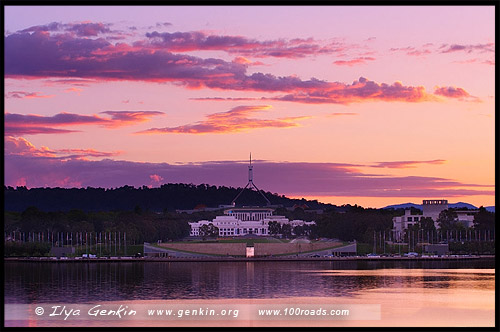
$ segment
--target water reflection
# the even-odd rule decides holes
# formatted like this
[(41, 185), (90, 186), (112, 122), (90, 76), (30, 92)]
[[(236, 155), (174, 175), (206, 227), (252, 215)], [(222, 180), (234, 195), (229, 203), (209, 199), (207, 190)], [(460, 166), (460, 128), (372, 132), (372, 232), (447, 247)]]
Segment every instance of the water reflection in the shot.
[(494, 289), (494, 262), (410, 262), (356, 261), (339, 262), (318, 261), (314, 262), (165, 262), (73, 263), (31, 263), (5, 262), (5, 303), (49, 303), (53, 302), (88, 303), (99, 301), (140, 300), (205, 299), (244, 298), (333, 297), (353, 297), (363, 291), (382, 289), (414, 288), (418, 289), (435, 288), (469, 288)]

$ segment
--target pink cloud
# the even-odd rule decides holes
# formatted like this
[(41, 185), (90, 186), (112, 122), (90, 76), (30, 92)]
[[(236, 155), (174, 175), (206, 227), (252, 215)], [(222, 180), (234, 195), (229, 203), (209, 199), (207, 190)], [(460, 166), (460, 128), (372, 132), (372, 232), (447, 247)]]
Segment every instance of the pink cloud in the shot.
[(13, 92), (9, 92), (4, 96), (7, 98), (29, 99), (36, 98), (51, 98), (55, 96), (56, 95), (43, 95), (39, 92), (35, 92), (17, 91), (11, 91)]
[(53, 116), (45, 116), (30, 114), (26, 115), (10, 113), (5, 113), (5, 122), (12, 125), (21, 124), (28, 125), (26, 124), (43, 125), (47, 124), (54, 125), (73, 125), (86, 124), (90, 123), (95, 124), (101, 124), (106, 123), (110, 120), (99, 117), (95, 115), (82, 115), (63, 112), (57, 114)]
[(151, 117), (155, 116), (164, 115), (164, 113), (159, 111), (105, 111), (101, 114), (106, 114), (111, 116), (111, 123), (106, 124), (106, 126), (111, 127), (115, 127), (149, 121)]
[(41, 157), (61, 160), (78, 159), (85, 159), (88, 157), (98, 158), (115, 156), (121, 154), (121, 151), (108, 152), (104, 152), (91, 149), (61, 149), (53, 150), (43, 146), (41, 148), (37, 148), (29, 141), (22, 137), (17, 138), (12, 136), (5, 136), (4, 140), (5, 146), (5, 156)]
[(265, 99), (261, 98), (241, 97), (201, 97), (197, 98), (190, 98), (190, 100), (205, 101), (247, 101), (263, 100)]
[(9, 113), (5, 113), (4, 121), (5, 125), (5, 134), (17, 136), (27, 134), (60, 134), (73, 132), (75, 131), (55, 128), (53, 127), (59, 127), (83, 125), (98, 125), (113, 128), (148, 121), (150, 117), (163, 114), (163, 112), (155, 111), (106, 111), (100, 113), (108, 114), (112, 118), (104, 118), (97, 115), (82, 115), (63, 112), (52, 116), (44, 116), (31, 114), (27, 115)]
[(24, 135), (49, 134), (65, 134), (77, 132), (82, 132), (77, 130), (72, 130), (52, 128), (47, 127), (31, 126), (26, 126), (10, 125), (4, 124), (4, 134), (9, 135), (17, 136)]
[[(425, 43), (422, 47), (418, 47), (410, 46), (402, 48), (391, 48), (390, 51), (395, 52), (403, 52), (407, 55), (412, 56), (423, 56), (433, 54), (466, 53), (467, 54), (494, 54), (495, 50), (495, 43), (490, 43), (469, 45), (455, 44), (444, 44), (439, 47), (436, 46), (432, 43)], [(495, 61), (488, 59), (479, 59), (469, 59), (458, 61), (454, 61), (454, 63), (476, 63), (487, 64), (491, 65)]]
[(26, 178), (22, 177), (24, 178), (20, 178), (16, 183), (16, 186), (22, 186), (26, 187), (27, 186), (27, 182)]
[(487, 43), (483, 44), (468, 45), (456, 44), (450, 44), (452, 45), (445, 44), (440, 47), (441, 53), (462, 52), (471, 53), (475, 52), (484, 53), (494, 53), (495, 51), (495, 44), (493, 43)]
[(413, 56), (424, 56), (433, 53), (433, 51), (427, 48), (433, 45), (431, 44), (433, 43), (426, 43), (422, 48), (418, 48), (410, 46), (402, 48), (391, 48), (390, 51), (394, 51), (392, 52), (398, 51), (406, 53), (406, 55)]
[(150, 179), (154, 182), (159, 182), (164, 179), (163, 178), (163, 177), (160, 176), (156, 174), (152, 174), (154, 175), (150, 175)]
[(356, 81), (351, 84), (333, 83), (321, 86), (317, 88), (299, 92), (277, 97), (269, 98), (275, 100), (317, 104), (328, 103), (347, 104), (366, 101), (387, 101), (414, 102), (437, 101), (436, 97), (426, 92), (424, 87), (420, 86), (415, 87), (409, 86), (405, 86), (400, 82), (396, 82), (391, 85), (370, 81), (363, 77)]
[(439, 160), (421, 161), (403, 161), (381, 162), (374, 164), (376, 165), (372, 165), (369, 167), (386, 168), (414, 168), (422, 164), (434, 164), (438, 165), (443, 164), (447, 161), (445, 160), (437, 159)]
[(338, 60), (332, 63), (338, 65), (353, 66), (366, 63), (368, 61), (372, 61), (376, 60), (375, 58), (371, 57), (359, 57), (354, 59), (348, 60)]
[[(386, 83), (378, 83), (362, 77), (350, 84), (338, 83), (331, 83), (313, 79), (309, 81), (302, 81), (294, 77), (276, 77), (272, 75), (257, 75), (253, 74), (252, 81), (246, 83), (251, 86), (251, 90), (267, 91), (282, 91), (291, 92), (290, 94), (272, 97), (250, 98), (211, 97), (199, 98), (192, 98), (192, 100), (207, 101), (211, 101), (272, 100), (314, 104), (346, 104), (370, 101), (401, 102), (417, 102), (438, 101), (437, 96), (427, 93), (424, 87), (420, 86), (415, 87), (411, 86), (405, 86), (400, 82), (396, 82), (390, 85)], [(234, 90), (239, 88), (235, 85)]]
[(56, 22), (53, 22), (46, 25), (33, 26), (29, 28), (20, 31), (18, 32), (24, 33), (28, 33), (32, 32), (36, 33), (45, 32), (64, 32), (73, 34), (80, 37), (94, 37), (100, 34), (111, 32), (110, 28), (110, 24), (87, 22), (79, 22), (69, 23), (65, 24)]
[(157, 174), (153, 174), (149, 176), (151, 180), (151, 184), (147, 186), (152, 189), (153, 185), (159, 185), (164, 178), (161, 176)]
[(44, 84), (48, 86), (61, 85), (65, 86), (69, 85), (81, 87), (85, 87), (91, 85), (89, 84), (98, 83), (96, 80), (90, 79), (89, 79), (67, 78), (69, 79), (64, 79), (46, 80)]
[(73, 92), (78, 93), (76, 94), (80, 95), (80, 92), (84, 90), (79, 88), (73, 87), (71, 88), (65, 89), (64, 91), (68, 93)]
[(285, 128), (298, 126), (297, 121), (307, 117), (292, 117), (270, 120), (250, 118), (253, 113), (270, 109), (272, 106), (264, 105), (262, 106), (238, 106), (226, 112), (211, 114), (206, 117), (206, 120), (197, 122), (197, 123), (174, 127), (152, 128), (138, 133), (145, 134), (176, 133), (203, 134), (210, 133), (232, 133), (246, 131), (253, 129), (264, 128)]
[(475, 96), (471, 96), (468, 92), (461, 88), (455, 87), (450, 87), (436, 87), (434, 93), (434, 94), (442, 96), (449, 98), (453, 98), (461, 100), (465, 100), (469, 101), (480, 102), (481, 100)]
[(91, 36), (96, 36), (99, 34), (110, 32), (109, 24), (98, 23), (86, 22), (80, 23), (71, 23), (66, 25), (66, 30), (74, 33), (78, 36), (90, 37)]
[[(239, 53), (240, 57), (247, 56), (246, 51), (253, 56), (298, 57), (321, 53), (342, 52), (346, 50), (345, 44), (332, 43), (324, 47), (317, 45), (313, 39), (300, 39), (265, 41), (258, 41), (238, 36), (215, 36), (200, 32), (174, 33), (162, 33), (154, 32), (149, 34), (149, 41), (139, 41), (132, 44), (121, 43), (113, 44), (102, 38), (83, 38), (73, 35), (36, 31), (32, 33), (20, 32), (5, 36), (5, 76), (11, 78), (60, 77), (105, 80), (127, 80), (157, 82), (170, 82), (191, 89), (209, 88), (219, 90), (275, 92), (288, 93), (268, 99), (304, 103), (328, 103), (347, 104), (355, 102), (376, 101), (420, 102), (437, 100), (434, 95), (426, 93), (423, 87), (404, 86), (399, 81), (392, 84), (369, 81), (363, 77), (351, 84), (324, 81), (314, 78), (303, 80), (295, 76), (278, 76), (258, 72), (250, 74), (246, 73), (248, 65), (241, 57), (236, 61), (229, 62), (219, 59), (209, 58), (205, 59), (184, 54), (175, 54), (170, 51), (185, 51), (205, 49)], [(24, 51), (27, 49), (38, 49), (37, 54)], [(365, 57), (360, 60), (369, 61), (370, 57)]]
[(200, 31), (188, 32), (160, 33), (156, 31), (146, 34), (152, 45), (171, 51), (180, 52), (207, 50), (219, 50), (231, 53), (236, 53), (241, 55), (257, 57), (272, 57), (299, 58), (311, 55), (326, 54), (334, 53), (339, 51), (340, 46), (332, 44), (322, 46), (311, 38), (307, 39), (298, 39), (286, 40), (282, 39), (278, 40), (260, 41), (240, 36), (226, 36), (210, 35)]
[(241, 56), (237, 56), (239, 57), (234, 58), (232, 62), (244, 65), (250, 66), (265, 65), (263, 62), (257, 61), (253, 62), (246, 58)]

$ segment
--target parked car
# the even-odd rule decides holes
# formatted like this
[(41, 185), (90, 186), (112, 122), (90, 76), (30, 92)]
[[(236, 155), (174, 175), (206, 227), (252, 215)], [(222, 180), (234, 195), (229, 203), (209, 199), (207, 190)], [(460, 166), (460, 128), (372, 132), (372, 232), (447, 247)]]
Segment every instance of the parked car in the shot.
[(409, 253), (405, 253), (404, 256), (405, 257), (418, 257), (419, 254), (415, 252), (407, 252)]
[(377, 258), (381, 257), (380, 255), (372, 253), (368, 254), (367, 253), (367, 257), (373, 258)]

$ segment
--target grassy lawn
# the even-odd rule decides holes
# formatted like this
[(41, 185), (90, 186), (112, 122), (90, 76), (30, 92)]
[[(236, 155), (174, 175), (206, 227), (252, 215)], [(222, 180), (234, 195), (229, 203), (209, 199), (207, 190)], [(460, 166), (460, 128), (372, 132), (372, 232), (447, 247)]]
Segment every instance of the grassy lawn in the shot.
[(215, 240), (215, 239), (198, 240), (190, 241), (166, 242), (163, 244), (168, 245), (168, 243), (180, 244), (191, 243), (206, 243), (204, 244), (213, 243), (245, 243), (251, 247), (254, 243), (287, 243), (291, 240), (285, 239), (280, 239), (274, 238), (268, 237), (270, 238), (223, 238)]
[(343, 242), (342, 244), (338, 244), (333, 246), (320, 249), (312, 250), (308, 251), (304, 251), (292, 253), (287, 253), (273, 255), (276, 256), (287, 256), (300, 254), (311, 253), (322, 251), (329, 250), (345, 246), (351, 244), (347, 242)]

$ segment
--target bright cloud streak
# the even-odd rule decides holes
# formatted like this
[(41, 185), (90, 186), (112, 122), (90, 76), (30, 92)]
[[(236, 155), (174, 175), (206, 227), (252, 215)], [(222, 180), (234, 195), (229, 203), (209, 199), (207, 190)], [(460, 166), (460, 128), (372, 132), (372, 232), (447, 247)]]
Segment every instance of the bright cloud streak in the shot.
[(349, 60), (339, 60), (332, 62), (336, 65), (347, 66), (353, 66), (366, 63), (368, 61), (372, 61), (376, 60), (375, 58), (371, 57), (361, 57), (357, 58)]
[(422, 164), (443, 164), (447, 161), (443, 160), (432, 160), (428, 161), (402, 161), (384, 162), (380, 162), (375, 164), (370, 166), (372, 167), (385, 168), (414, 168)]
[(22, 156), (30, 158), (37, 157), (41, 157), (55, 159), (62, 161), (73, 159), (81, 159), (85, 160), (89, 157), (97, 158), (117, 156), (122, 153), (120, 151), (110, 152), (104, 152), (91, 149), (63, 149), (53, 150), (46, 147), (37, 148), (27, 140), (22, 137), (18, 138), (10, 136), (5, 136), (5, 157), (7, 158), (15, 156)]
[(192, 134), (223, 133), (232, 133), (261, 128), (285, 128), (298, 126), (296, 121), (308, 118), (309, 117), (293, 117), (269, 120), (250, 118), (249, 116), (253, 113), (270, 109), (272, 106), (265, 105), (261, 106), (238, 106), (226, 112), (217, 113), (208, 115), (206, 120), (191, 124), (176, 127), (154, 128), (139, 132), (143, 134), (177, 133)]

